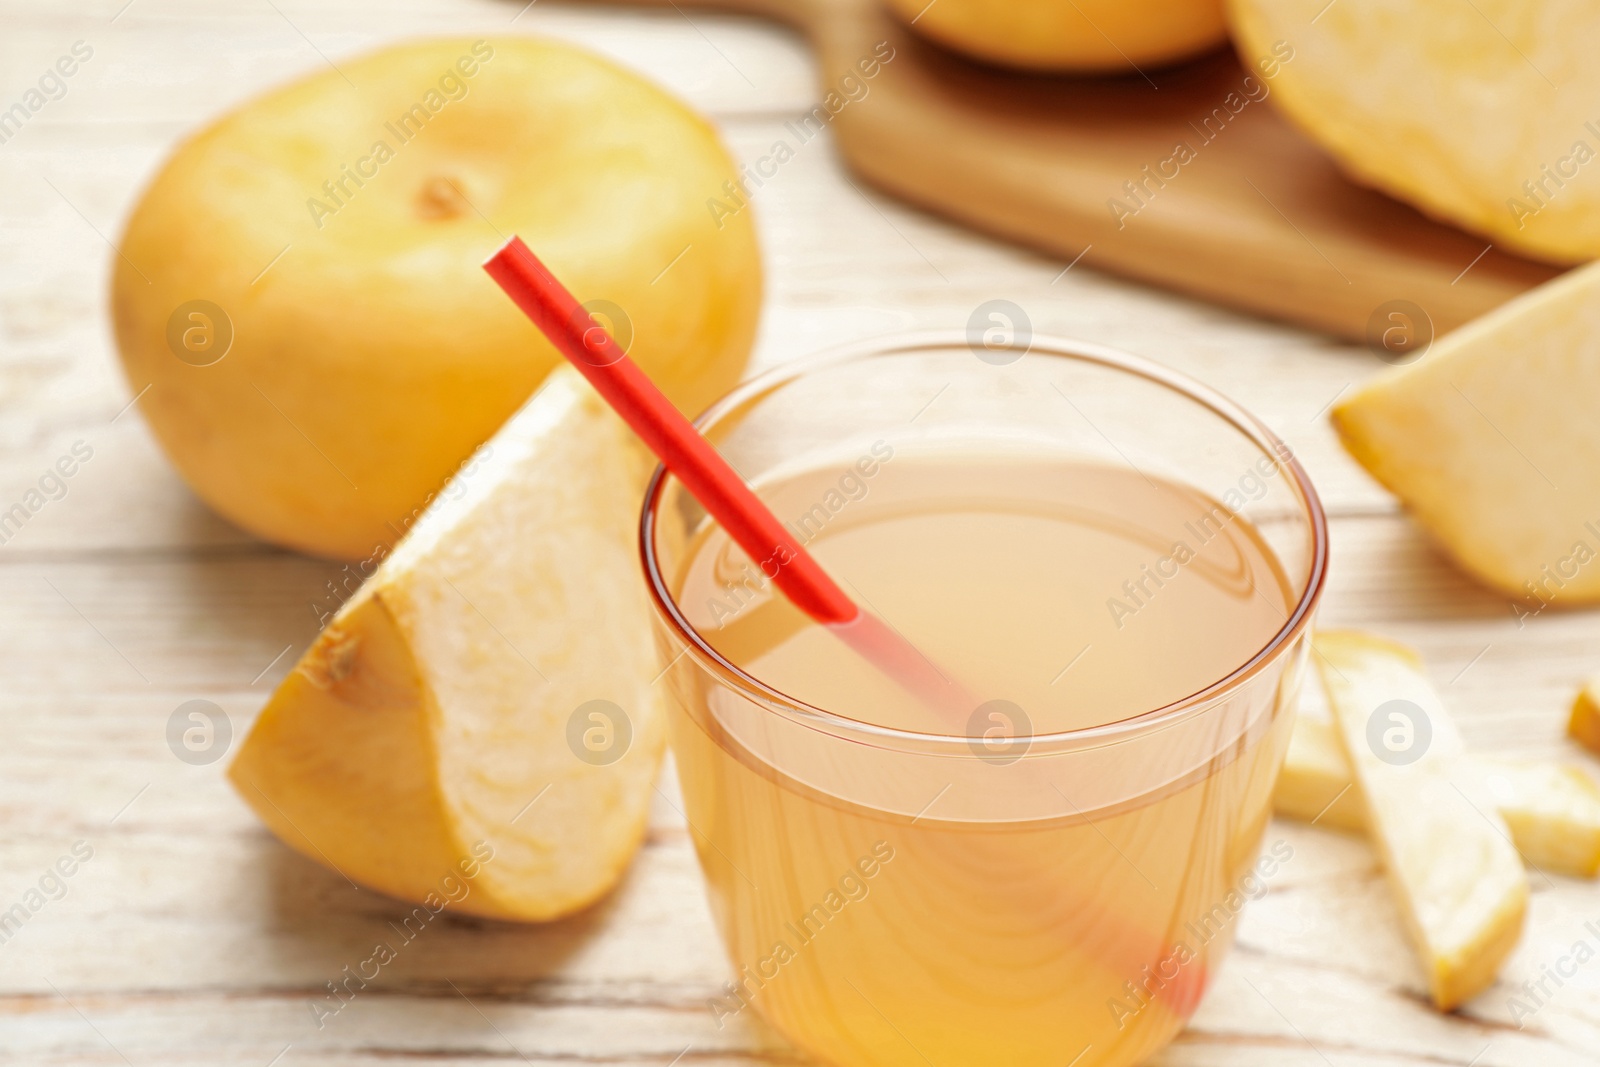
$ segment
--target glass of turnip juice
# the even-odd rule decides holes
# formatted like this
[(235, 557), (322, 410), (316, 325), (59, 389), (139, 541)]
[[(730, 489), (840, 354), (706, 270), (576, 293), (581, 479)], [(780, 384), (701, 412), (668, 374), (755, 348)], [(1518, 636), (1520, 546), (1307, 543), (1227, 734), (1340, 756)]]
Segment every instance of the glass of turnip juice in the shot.
[(1143, 359), (1086, 344), (1036, 340), (1024, 350), (920, 335), (803, 360), (746, 383), (705, 415), (699, 426), (853, 598), (905, 635), (973, 706), (934, 707), (910, 694), (792, 606), (672, 476), (658, 472), (645, 502), (640, 541), (668, 662), (662, 677), (688, 822), (735, 977), (704, 1008), (722, 1026), (756, 1013), (812, 1056), (843, 1067), (976, 1065), (1106, 1067), (1140, 1062), (1171, 1039), (1193, 1011), (1233, 936), (1242, 903), (1285, 858), (1261, 849), (1328, 557), (1325, 519), (1312, 485), (1286, 446), (1252, 416), (1203, 386)]

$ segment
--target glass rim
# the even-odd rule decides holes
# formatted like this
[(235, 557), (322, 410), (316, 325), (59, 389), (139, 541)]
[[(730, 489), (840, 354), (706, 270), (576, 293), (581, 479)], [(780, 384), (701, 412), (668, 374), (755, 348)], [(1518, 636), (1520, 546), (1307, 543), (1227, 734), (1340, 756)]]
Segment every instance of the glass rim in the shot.
[[(1153, 360), (1101, 344), (1036, 334), (1023, 350), (1022, 358), (1039, 355), (1091, 364), (1146, 380), (1200, 405), (1250, 441), (1289, 475), (1311, 533), (1311, 553), (1303, 589), (1281, 628), (1248, 659), (1216, 681), (1185, 697), (1108, 724), (1030, 735), (1025, 758), (1047, 754), (1039, 749), (1067, 749), (1115, 744), (1168, 727), (1211, 706), (1238, 689), (1279, 656), (1307, 627), (1325, 584), (1329, 553), (1327, 518), (1318, 493), (1294, 453), (1264, 422), (1213, 388)], [(828, 734), (880, 747), (972, 758), (969, 737), (887, 727), (844, 716), (797, 699), (763, 682), (720, 654), (687, 619), (667, 585), (655, 546), (656, 516), (670, 473), (658, 463), (648, 484), (640, 515), (639, 546), (647, 586), (657, 615), (698, 666), (722, 684), (764, 708)], [(834, 365), (911, 352), (971, 348), (971, 343), (963, 331), (901, 332), (834, 347), (786, 362), (739, 383), (693, 421), (702, 432), (757, 395)]]

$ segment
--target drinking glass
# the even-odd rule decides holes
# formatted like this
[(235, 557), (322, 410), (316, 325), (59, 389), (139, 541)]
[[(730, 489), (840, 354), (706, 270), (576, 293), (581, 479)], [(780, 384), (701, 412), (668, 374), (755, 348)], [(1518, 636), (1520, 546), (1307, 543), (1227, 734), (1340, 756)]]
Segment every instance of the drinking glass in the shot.
[(705, 1008), (721, 1025), (754, 1011), (804, 1051), (839, 1067), (1116, 1066), (1145, 1060), (1182, 1029), (1232, 940), (1239, 910), (1292, 854), (1281, 842), (1261, 848), (1327, 564), (1326, 520), (1311, 483), (1289, 449), (1259, 421), (1217, 393), (1154, 362), (1086, 343), (1045, 339), (997, 344), (943, 335), (894, 338), (794, 362), (743, 384), (702, 416), (699, 428), (756, 488), (797, 470), (842, 468), (887, 441), (896, 456), (1068, 457), (1194, 488), (1253, 528), (1278, 565), (1284, 592), (1281, 626), (1250, 656), (1214, 664), (1213, 682), (1170, 703), (1080, 729), (1002, 738), (1005, 759), (963, 732), (895, 729), (804, 702), (755, 678), (696, 629), (678, 596), (711, 520), (674, 477), (658, 469), (641, 514), (641, 550), (665, 656), (671, 733), (689, 826), (735, 978)]

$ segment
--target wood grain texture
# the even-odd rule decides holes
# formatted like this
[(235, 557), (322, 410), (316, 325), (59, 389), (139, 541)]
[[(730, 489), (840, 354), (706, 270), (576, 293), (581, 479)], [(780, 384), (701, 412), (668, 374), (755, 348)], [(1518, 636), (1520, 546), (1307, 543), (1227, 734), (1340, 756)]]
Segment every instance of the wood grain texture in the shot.
[[(736, 155), (754, 162), (815, 102), (816, 71), (801, 40), (760, 20), (700, 13), (472, 0), (273, 0), (277, 7), (166, 0), (84, 4), (0, 3), (0, 102), (9, 102), (74, 39), (92, 40), (96, 59), (0, 155), (0, 503), (9, 507), (74, 440), (92, 443), (95, 458), (0, 551), (0, 902), (9, 909), (76, 840), (95, 853), (0, 951), (0, 1063), (69, 1065), (621, 1064), (770, 1065), (804, 1061), (747, 1015), (719, 1030), (704, 1003), (727, 978), (670, 769), (660, 785), (647, 844), (620, 891), (584, 915), (542, 928), (443, 918), (321, 1029), (309, 1007), (404, 909), (288, 852), (260, 827), (222, 779), (223, 762), (194, 768), (175, 760), (163, 737), (169, 714), (188, 698), (215, 700), (241, 733), (316, 629), (316, 605), (336, 567), (261, 545), (207, 513), (169, 470), (139, 418), (111, 352), (103, 294), (116, 233), (142, 182), (191, 125), (281, 79), (398, 37), (424, 33), (545, 32), (571, 39), (639, 69), (714, 116)], [(1305, 461), (1333, 511), (1334, 557), (1324, 621), (1375, 627), (1420, 647), (1473, 748), (1584, 760), (1561, 736), (1562, 706), (1581, 677), (1600, 667), (1600, 614), (1550, 614), (1519, 628), (1506, 603), (1463, 579), (1337, 447), (1321, 415), (1333, 397), (1384, 366), (1361, 349), (1130, 284), (1081, 263), (994, 243), (875, 194), (848, 177), (831, 132), (808, 143), (754, 197), (771, 282), (757, 365), (895, 329), (961, 329), (978, 303), (1001, 296), (1023, 305), (1038, 330), (1124, 347), (1201, 377), (1265, 416)], [(1239, 944), (1189, 1030), (1157, 1062), (1164, 1067), (1564, 1067), (1595, 1063), (1600, 1042), (1600, 961), (1581, 968), (1520, 1031), (1511, 1022), (1506, 998), (1558, 960), (1600, 915), (1595, 885), (1535, 875), (1530, 930), (1500, 985), (1453, 1018), (1431, 1012), (1372, 852), (1358, 839), (1277, 823), (1295, 856), (1243, 915)]]
[[(1271, 80), (1248, 76), (1230, 50), (1166, 69), (1136, 70), (1116, 79), (1021, 75), (973, 63), (920, 39), (875, 0), (692, 0), (715, 8), (755, 12), (799, 26), (817, 48), (821, 88), (846, 101), (831, 120), (850, 168), (884, 191), (982, 230), (1102, 269), (1352, 339), (1361, 339), (1379, 306), (1402, 299), (1424, 308), (1435, 334), (1446, 332), (1560, 271), (1512, 255), (1345, 178), (1324, 153), (1283, 119), (1267, 101)], [(862, 78), (860, 63), (883, 53), (885, 43), (894, 57), (872, 78)], [(792, 142), (805, 136), (797, 124), (784, 134)], [(846, 92), (851, 77), (866, 93)]]

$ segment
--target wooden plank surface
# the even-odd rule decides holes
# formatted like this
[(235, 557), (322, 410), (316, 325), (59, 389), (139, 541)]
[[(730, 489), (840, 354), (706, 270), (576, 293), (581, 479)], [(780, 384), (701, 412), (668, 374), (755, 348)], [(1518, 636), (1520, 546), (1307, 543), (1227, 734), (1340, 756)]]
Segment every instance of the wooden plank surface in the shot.
[[(557, 1064), (766, 1064), (802, 1061), (746, 1015), (719, 1030), (704, 1003), (727, 977), (668, 769), (646, 846), (621, 890), (588, 914), (538, 929), (446, 917), (321, 1029), (309, 1006), (401, 908), (289, 853), (262, 829), (222, 780), (223, 762), (195, 768), (175, 759), (163, 740), (167, 716), (186, 699), (221, 704), (239, 735), (314, 632), (322, 586), (337, 568), (261, 545), (207, 513), (169, 470), (140, 421), (115, 365), (103, 304), (110, 245), (135, 194), (178, 136), (218, 108), (339, 55), (416, 33), (543, 32), (578, 41), (646, 72), (716, 118), (736, 153), (753, 160), (814, 100), (813, 70), (800, 40), (765, 23), (736, 17), (482, 0), (208, 3), (192, 0), (49, 4), (0, 0), (0, 100), (10, 101), (76, 39), (92, 42), (95, 58), (0, 154), (0, 500), (13, 502), (76, 440), (92, 445), (93, 459), (0, 553), (0, 910), (20, 899), (79, 840), (94, 854), (0, 951), (0, 1061), (33, 1064)], [(1459, 577), (1336, 446), (1321, 414), (1333, 397), (1384, 366), (1364, 350), (1145, 289), (980, 238), (856, 188), (825, 137), (809, 144), (756, 197), (771, 282), (758, 365), (897, 328), (962, 328), (975, 305), (1000, 295), (1025, 306), (1037, 330), (1122, 346), (1193, 373), (1255, 409), (1283, 434), (1310, 468), (1333, 512), (1335, 560), (1324, 621), (1376, 627), (1422, 647), (1473, 748), (1582, 759), (1561, 737), (1562, 707), (1579, 679), (1600, 666), (1600, 615), (1551, 613), (1519, 628), (1507, 604)], [(1574, 1065), (1600, 1061), (1600, 961), (1581, 967), (1520, 1030), (1507, 999), (1570, 949), (1600, 912), (1595, 885), (1536, 875), (1528, 936), (1496, 988), (1451, 1018), (1430, 1011), (1372, 853), (1362, 841), (1278, 822), (1295, 856), (1243, 918), (1239, 944), (1191, 1027), (1158, 1062), (1165, 1065)]]

